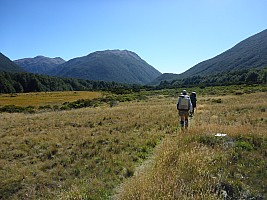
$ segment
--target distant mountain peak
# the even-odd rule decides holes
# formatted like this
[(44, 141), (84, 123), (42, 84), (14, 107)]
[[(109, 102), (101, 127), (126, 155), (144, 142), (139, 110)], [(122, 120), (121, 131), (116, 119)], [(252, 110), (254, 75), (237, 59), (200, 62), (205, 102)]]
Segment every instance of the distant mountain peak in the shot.
[(108, 50), (98, 51), (88, 54), (87, 56), (103, 55), (111, 55), (118, 56), (122, 57), (131, 56), (136, 59), (140, 61), (143, 61), (136, 53), (128, 50), (122, 50), (117, 49), (113, 50)]
[(128, 83), (132, 83), (145, 84), (151, 81), (162, 74), (154, 68), (139, 57), (136, 53), (126, 50), (117, 50), (108, 50), (98, 51), (91, 53), (86, 56), (81, 57), (72, 59), (51, 71), (50, 75), (67, 77), (78, 78), (93, 80), (113, 81), (117, 82)]
[(39, 56), (34, 57), (34, 59), (47, 58), (47, 57), (41, 55), (37, 55)]
[(33, 73), (44, 74), (48, 71), (59, 65), (64, 63), (65, 61), (65, 60), (59, 57), (51, 58), (40, 55), (37, 56), (33, 58), (29, 58), (19, 59), (14, 61), (17, 65), (21, 66), (25, 71)]
[(122, 50), (117, 49), (113, 50), (109, 50), (97, 51), (89, 54), (85, 56), (74, 58), (66, 62), (60, 57), (50, 58), (40, 55), (33, 58), (26, 58), (13, 61), (23, 68), (28, 72), (57, 76), (93, 80), (112, 81), (116, 82), (125, 83), (146, 84), (150, 82), (160, 75), (160, 72), (150, 65), (134, 52), (127, 50)]

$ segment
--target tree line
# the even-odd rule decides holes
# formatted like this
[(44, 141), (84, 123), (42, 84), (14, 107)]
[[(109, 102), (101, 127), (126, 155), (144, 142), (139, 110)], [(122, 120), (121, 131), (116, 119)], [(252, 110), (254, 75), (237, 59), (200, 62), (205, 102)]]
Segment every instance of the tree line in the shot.
[(113, 82), (98, 81), (88, 80), (69, 78), (55, 77), (44, 75), (28, 73), (20, 73), (0, 72), (0, 93), (11, 93), (34, 92), (64, 91), (110, 91), (117, 94), (125, 94), (134, 92), (138, 92), (142, 89), (149, 90), (155, 90), (169, 88), (201, 87), (216, 86), (238, 85), (245, 84), (267, 84), (267, 67), (264, 68), (256, 68), (234, 71), (219, 73), (214, 75), (202, 76), (194, 76), (179, 80), (167, 81), (163, 81), (157, 86), (144, 86), (133, 84), (128, 84)]
[(34, 92), (38, 92), (61, 91), (97, 91), (101, 90), (103, 91), (107, 90), (110, 91), (114, 90), (118, 91), (127, 90), (131, 89), (138, 88), (138, 86), (119, 83), (114, 82), (96, 81), (79, 79), (67, 78), (55, 77), (44, 75), (35, 74), (29, 73), (18, 73), (0, 72), (0, 93), (11, 93)]
[(160, 86), (159, 84), (158, 88), (175, 88), (180, 87), (178, 88), (187, 87), (198, 87), (219, 86), (235, 85), (250, 84), (266, 84), (267, 82), (267, 67), (263, 68), (257, 68), (247, 69), (235, 71), (224, 72), (212, 75), (202, 76), (194, 76), (186, 78), (180, 80), (166, 81), (161, 81)]

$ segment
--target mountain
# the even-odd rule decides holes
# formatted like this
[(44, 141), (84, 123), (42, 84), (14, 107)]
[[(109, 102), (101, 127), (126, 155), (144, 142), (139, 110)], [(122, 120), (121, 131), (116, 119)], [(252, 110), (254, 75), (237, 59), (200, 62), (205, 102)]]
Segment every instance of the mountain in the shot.
[(42, 56), (36, 56), (38, 57), (31, 58), (27, 58), (16, 60), (14, 62), (28, 72), (41, 74), (45, 74), (49, 71), (53, 69), (55, 67), (65, 62), (66, 61), (59, 57), (54, 58), (50, 58)]
[(240, 70), (252, 68), (262, 68), (267, 66), (267, 29), (246, 39), (242, 41), (230, 49), (208, 60), (202, 62), (194, 66), (188, 70), (181, 74), (171, 74), (166, 75), (164, 74), (156, 79), (150, 84), (156, 85), (165, 80), (170, 81), (177, 79), (187, 78), (193, 76), (198, 76), (196, 75), (204, 76), (209, 75), (235, 70)]
[(106, 50), (104, 51), (98, 51), (82, 57), (72, 59), (58, 66), (52, 70), (47, 74), (51, 75), (56, 76), (76, 78), (94, 80), (111, 81), (124, 83), (147, 84), (153, 80), (162, 74), (154, 68), (143, 60), (136, 54), (133, 52), (125, 50)]
[(23, 72), (24, 70), (13, 62), (7, 57), (1, 53), (0, 54), (0, 71), (11, 72)]

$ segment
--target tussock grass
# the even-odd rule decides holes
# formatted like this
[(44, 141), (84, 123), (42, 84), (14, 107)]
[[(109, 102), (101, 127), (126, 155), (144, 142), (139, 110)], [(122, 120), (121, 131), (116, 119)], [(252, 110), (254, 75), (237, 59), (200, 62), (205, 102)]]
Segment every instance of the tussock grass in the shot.
[(119, 190), (118, 199), (188, 199), (207, 198), (214, 197), (216, 200), (216, 195), (212, 194), (212, 184), (209, 182), (213, 182), (212, 178), (209, 174), (209, 170), (206, 163), (211, 161), (213, 157), (204, 145), (198, 145), (194, 144), (188, 145), (180, 144), (185, 139), (180, 137), (173, 139), (166, 139), (160, 146), (155, 153), (156, 155), (151, 162), (151, 163), (144, 167), (132, 178), (125, 182), (123, 186)]
[(164, 135), (172, 133), (176, 129), (177, 119), (173, 111), (174, 106), (170, 100), (150, 98), (146, 101), (122, 103), (115, 107), (107, 107), (79, 109), (66, 111), (38, 113), (34, 114), (12, 113), (1, 113), (0, 131), (0, 198), (7, 199), (106, 199), (113, 194), (113, 188), (126, 179), (134, 174), (135, 168), (150, 155), (154, 147), (159, 144)]
[[(211, 97), (204, 97), (199, 99), (199, 104), (196, 116), (192, 119), (189, 131), (166, 137), (155, 151), (151, 161), (145, 164), (129, 179), (122, 184), (118, 189), (118, 193), (114, 199), (265, 199), (267, 194), (266, 188), (267, 182), (267, 176), (266, 169), (267, 161), (266, 157), (267, 147), (266, 137), (267, 119), (267, 115), (265, 109), (267, 105), (266, 101), (267, 97), (267, 93), (258, 93), (239, 96), (225, 96), (215, 97), (221, 101), (213, 101)], [(215, 137), (215, 133), (223, 133), (228, 135), (224, 137)]]
[[(266, 154), (267, 150), (266, 137), (267, 120), (266, 111), (267, 93), (256, 93), (252, 94), (212, 96), (199, 97), (198, 106), (195, 117), (190, 122), (189, 131), (180, 132), (176, 108), (176, 98), (165, 96), (158, 97), (156, 95), (145, 100), (120, 103), (113, 107), (103, 106), (96, 108), (87, 108), (64, 111), (55, 111), (31, 114), (19, 113), (0, 113), (0, 119), (0, 198), (5, 199), (151, 199), (216, 199), (231, 198), (235, 199), (266, 198), (267, 175), (266, 170)], [(225, 133), (228, 137), (215, 137), (215, 133)]]

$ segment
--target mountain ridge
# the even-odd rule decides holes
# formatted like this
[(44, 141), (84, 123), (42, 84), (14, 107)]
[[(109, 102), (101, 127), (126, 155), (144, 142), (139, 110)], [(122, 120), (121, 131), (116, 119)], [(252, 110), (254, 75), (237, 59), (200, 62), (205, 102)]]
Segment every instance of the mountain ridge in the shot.
[(222, 72), (234, 70), (240, 70), (252, 68), (262, 68), (267, 66), (267, 29), (264, 30), (249, 37), (241, 41), (235, 45), (231, 48), (214, 57), (201, 62), (195, 65), (186, 71), (180, 74), (164, 74), (158, 77), (149, 84), (152, 85), (158, 85), (162, 81), (171, 81), (179, 79), (187, 78), (193, 76), (203, 76), (215, 74)]
[(49, 71), (48, 75), (72, 78), (78, 78), (92, 80), (112, 81), (124, 83), (146, 84), (154, 80), (158, 76), (162, 74), (135, 53), (127, 50), (105, 50), (103, 51), (97, 51), (89, 54), (85, 56), (74, 58), (58, 66), (54, 70)]
[(55, 67), (66, 62), (65, 60), (59, 57), (51, 58), (39, 55), (33, 58), (25, 58), (12, 61), (21, 67), (26, 71), (32, 73), (42, 74), (46, 74), (47, 71), (51, 70)]

